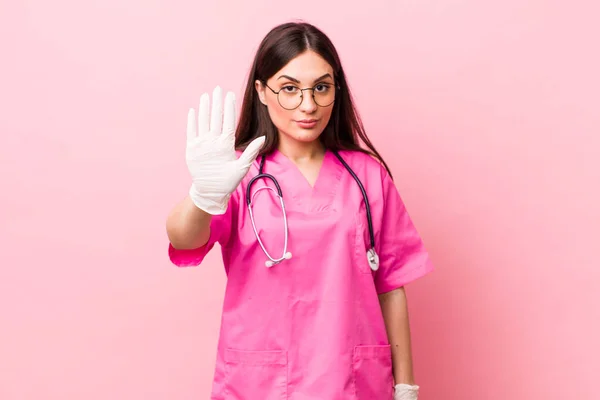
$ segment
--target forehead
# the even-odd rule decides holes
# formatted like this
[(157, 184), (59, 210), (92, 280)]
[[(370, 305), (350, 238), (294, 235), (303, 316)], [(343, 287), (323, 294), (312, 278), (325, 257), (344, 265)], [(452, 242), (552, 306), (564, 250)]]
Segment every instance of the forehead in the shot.
[(328, 73), (333, 77), (333, 69), (327, 61), (315, 52), (309, 50), (299, 55), (293, 59), (275, 74), (272, 79), (277, 80), (282, 75), (286, 75), (296, 79), (303, 83), (313, 83), (314, 80)]

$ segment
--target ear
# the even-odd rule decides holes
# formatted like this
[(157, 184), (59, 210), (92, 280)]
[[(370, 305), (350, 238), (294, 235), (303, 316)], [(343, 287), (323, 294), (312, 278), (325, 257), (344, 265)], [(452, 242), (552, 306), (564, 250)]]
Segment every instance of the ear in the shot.
[(266, 105), (265, 87), (264, 86), (261, 81), (257, 80), (255, 82), (255, 89), (257, 92), (259, 99), (260, 100), (262, 104)]

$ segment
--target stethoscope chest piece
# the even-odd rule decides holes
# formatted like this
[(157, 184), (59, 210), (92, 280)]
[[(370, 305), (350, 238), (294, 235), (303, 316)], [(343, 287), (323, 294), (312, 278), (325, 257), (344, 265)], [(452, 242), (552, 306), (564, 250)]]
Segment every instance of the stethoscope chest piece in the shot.
[(373, 271), (377, 271), (379, 268), (379, 258), (374, 248), (372, 248), (367, 251), (367, 259), (370, 267)]

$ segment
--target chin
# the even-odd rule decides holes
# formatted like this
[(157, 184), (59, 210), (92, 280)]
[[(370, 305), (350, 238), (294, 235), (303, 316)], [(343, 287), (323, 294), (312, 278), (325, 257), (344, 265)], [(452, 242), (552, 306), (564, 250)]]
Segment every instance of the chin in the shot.
[(289, 137), (297, 141), (307, 143), (317, 140), (320, 137), (325, 127), (320, 125), (310, 129), (306, 129), (300, 128), (296, 126), (292, 126), (285, 134)]
[(288, 136), (297, 141), (302, 142), (307, 142), (305, 143), (311, 142), (318, 139), (319, 137), (322, 132), (322, 130), (310, 132), (311, 131), (306, 131), (302, 130), (304, 131), (295, 131), (288, 135)]

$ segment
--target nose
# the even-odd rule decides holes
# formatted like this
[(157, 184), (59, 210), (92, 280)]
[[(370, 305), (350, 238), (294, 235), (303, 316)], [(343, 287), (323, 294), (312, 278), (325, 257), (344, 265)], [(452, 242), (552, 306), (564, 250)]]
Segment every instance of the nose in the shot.
[(301, 110), (307, 113), (311, 113), (315, 111), (318, 107), (314, 100), (312, 91), (307, 91), (303, 93), (302, 99), (300, 107)]

